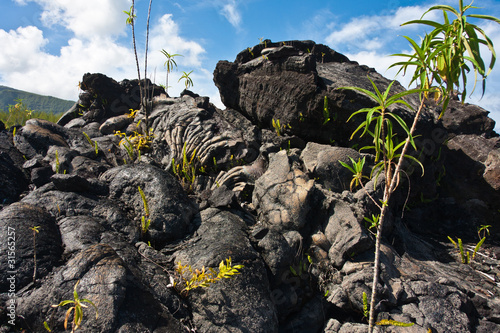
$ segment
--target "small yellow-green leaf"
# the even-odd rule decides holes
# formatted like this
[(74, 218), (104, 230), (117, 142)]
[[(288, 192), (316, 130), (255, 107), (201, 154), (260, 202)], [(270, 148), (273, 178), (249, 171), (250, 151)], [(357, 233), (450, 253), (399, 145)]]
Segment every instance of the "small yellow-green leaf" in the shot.
[(47, 322), (45, 320), (43, 323), (44, 327), (48, 332), (52, 332)]
[(401, 322), (389, 319), (383, 319), (375, 323), (376, 325), (383, 326), (391, 326), (406, 327), (410, 327), (414, 325), (414, 323), (409, 323)]

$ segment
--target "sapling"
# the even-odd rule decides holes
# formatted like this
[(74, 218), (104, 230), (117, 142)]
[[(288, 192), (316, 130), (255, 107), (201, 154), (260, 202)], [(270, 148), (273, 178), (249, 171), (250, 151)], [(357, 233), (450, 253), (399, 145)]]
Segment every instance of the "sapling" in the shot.
[(138, 186), (138, 190), (142, 199), (145, 213), (146, 214), (141, 217), (141, 233), (143, 237), (147, 232), (148, 232), (151, 221), (149, 217), (150, 216), (149, 205), (145, 195), (143, 191), (140, 186)]
[(163, 49), (160, 51), (167, 59), (164, 64), (164, 68), (165, 67), (167, 71), (166, 76), (166, 82), (165, 89), (168, 94), (168, 79), (169, 73), (173, 70), (174, 66), (177, 68), (177, 65), (174, 59), (174, 57), (179, 56), (183, 56), (180, 54), (171, 54), (166, 51), (166, 50)]
[(34, 226), (29, 228), (33, 231), (33, 239), (34, 257), (34, 265), (33, 278), (33, 282), (34, 284), (36, 280), (37, 264), (37, 260), (36, 256), (37, 252), (36, 243), (36, 236), (39, 232), (40, 226)]
[[(63, 300), (59, 304), (51, 306), (54, 308), (62, 307), (69, 304), (74, 304), (67, 310), (64, 323), (64, 328), (67, 329), (67, 325), (70, 318), (72, 311), (73, 313), (72, 328), (71, 332), (74, 332), (81, 326), (83, 318), (83, 308), (89, 307), (83, 303), (87, 303), (91, 305), (95, 308), (96, 316), (95, 318), (98, 319), (98, 312), (97, 308), (93, 302), (87, 299), (80, 298), (77, 292), (77, 287), (80, 281), (79, 279), (74, 286), (73, 296), (73, 300)], [(48, 324), (44, 321), (44, 327), (50, 331)]]
[(189, 71), (191, 72), (187, 73), (184, 71), (182, 76), (181, 76), (178, 81), (179, 83), (182, 79), (186, 80), (184, 81), (185, 85), (185, 89), (187, 89), (192, 86), (193, 86), (193, 82), (190, 76), (190, 74), (194, 71)]
[[(442, 105), (441, 117), (446, 111), (449, 101), (457, 90), (463, 103), (466, 98), (467, 73), (473, 68), (475, 76), (475, 84), (478, 80), (478, 75), (482, 76), (484, 94), (485, 79), (493, 68), (496, 58), (496, 54), (491, 40), (480, 27), (469, 23), (468, 18), (482, 19), (500, 23), (500, 19), (488, 15), (464, 14), (468, 9), (478, 8), (471, 5), (463, 6), (463, 0), (459, 0), (459, 10), (447, 5), (432, 6), (422, 17), (432, 11), (443, 11), (444, 24), (424, 19), (410, 21), (403, 24), (423, 24), (435, 28), (423, 38), (420, 45), (405, 35), (413, 50), (413, 54), (396, 54), (408, 60), (393, 64), (389, 67), (400, 66), (399, 72), (406, 74), (409, 68), (414, 68), (410, 84), (415, 83), (419, 88), (390, 96), (391, 84), (382, 94), (371, 80), (375, 93), (364, 89), (353, 87), (346, 88), (361, 92), (375, 101), (378, 106), (357, 111), (350, 117), (366, 112), (366, 119), (353, 133), (360, 131), (373, 137), (373, 146), (369, 147), (375, 151), (377, 164), (376, 176), (384, 172), (385, 183), (376, 238), (374, 268), (370, 306), (369, 331), (371, 333), (375, 324), (375, 304), (380, 266), (380, 248), (383, 228), (392, 194), (398, 186), (404, 160), (410, 159), (422, 166), (418, 160), (407, 154), (410, 145), (416, 150), (413, 137), (418, 121), (428, 99), (433, 99)], [(414, 109), (401, 98), (414, 93), (419, 93), (420, 103), (415, 113), (411, 127), (407, 126), (405, 122), (388, 108), (392, 104), (402, 104), (412, 110)], [(391, 121), (396, 121), (403, 129), (406, 135), (406, 140), (397, 142)], [(485, 45), (491, 53), (492, 57), (487, 69), (480, 53), (480, 45)], [(454, 14), (457, 18), (450, 23), (448, 13)]]
[[(135, 0), (132, 0), (132, 4), (129, 11), (123, 11), (127, 16), (126, 23), (131, 26), (133, 43), (134, 52), (138, 77), (138, 83), (140, 95), (140, 104), (145, 113), (146, 132), (149, 133), (149, 109), (150, 105), (149, 100), (150, 99), (148, 87), (142, 87), (139, 61), (137, 51), (135, 33), (135, 21), (136, 17), (135, 12)], [(144, 74), (144, 78), (147, 79), (147, 63), (148, 55), (149, 33), (149, 25), (151, 13), (152, 0), (150, 0), (149, 4), (147, 21), (146, 34), (145, 57)]]

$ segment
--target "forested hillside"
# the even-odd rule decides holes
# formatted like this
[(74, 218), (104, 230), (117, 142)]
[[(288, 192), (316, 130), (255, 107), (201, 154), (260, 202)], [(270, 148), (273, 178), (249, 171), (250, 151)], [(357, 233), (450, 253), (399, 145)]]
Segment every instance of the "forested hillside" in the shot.
[(48, 96), (44, 96), (0, 85), (0, 111), (8, 112), (9, 106), (17, 104), (17, 100), (21, 99), (24, 105), (33, 110), (56, 114), (66, 112), (74, 103), (74, 101), (70, 101)]

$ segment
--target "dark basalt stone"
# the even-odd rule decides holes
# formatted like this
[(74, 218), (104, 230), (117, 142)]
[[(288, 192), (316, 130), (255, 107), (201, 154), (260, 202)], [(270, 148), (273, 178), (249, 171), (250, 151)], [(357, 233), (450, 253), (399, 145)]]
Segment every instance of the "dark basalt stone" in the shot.
[[(375, 105), (364, 94), (338, 88), (350, 85), (372, 90), (367, 74), (382, 90), (392, 83), (369, 67), (357, 64), (324, 45), (308, 41), (264, 42), (239, 53), (234, 62), (220, 61), (213, 75), (227, 109), (221, 111), (206, 98), (186, 89), (179, 97), (168, 97), (162, 89), (145, 80), (150, 94), (148, 124), (153, 132), (152, 142), (140, 141), (148, 130), (144, 110), (139, 110), (133, 119), (124, 114), (139, 108), (138, 80), (116, 81), (100, 73), (83, 75), (80, 99), (56, 124), (34, 118), (16, 130), (15, 138), (0, 125), (0, 260), (6, 266), (12, 259), (14, 267), (0, 270), (0, 332), (28, 330), (41, 333), (46, 320), (54, 332), (63, 332), (66, 309), (52, 307), (64, 300), (71, 300), (76, 283), (79, 297), (91, 300), (100, 312), (97, 319), (91, 306), (85, 308), (80, 332), (365, 332), (363, 293), (371, 294), (375, 238), (368, 227), (379, 212), (386, 176), (369, 173), (379, 160), (367, 150), (358, 151), (359, 147), (373, 144), (369, 137), (349, 139), (364, 118), (345, 121), (358, 109)], [(418, 165), (407, 164), (391, 200), (381, 244), (381, 268), (375, 308), (379, 318), (416, 323), (407, 332), (500, 332), (499, 265), (500, 140), (485, 109), (451, 100), (449, 112), (439, 119), (440, 108), (428, 103), (417, 126), (416, 151), (409, 152), (426, 167), (423, 176)], [(217, 272), (231, 257), (232, 265), (244, 265), (235, 276), (183, 292), (187, 281), (180, 279), (179, 267), (185, 267), (184, 279), (191, 280), (189, 272)], [(462, 238), (465, 250), (472, 252), (478, 240), (477, 227), (489, 225), (490, 234), (470, 265), (464, 265), (446, 236)], [(16, 270), (16, 328), (7, 325), (10, 284), (10, 269)], [(340, 162), (350, 163), (365, 158), (362, 187)], [(390, 110), (409, 121), (414, 112), (404, 107)], [(405, 90), (396, 82), (392, 92)], [(118, 130), (126, 133), (128, 138), (112, 134)], [(151, 222), (146, 231), (141, 226), (143, 220)], [(415, 106), (419, 99), (410, 97), (408, 103)], [(138, 188), (144, 192), (147, 209)], [(36, 250), (36, 278), (33, 282)]]

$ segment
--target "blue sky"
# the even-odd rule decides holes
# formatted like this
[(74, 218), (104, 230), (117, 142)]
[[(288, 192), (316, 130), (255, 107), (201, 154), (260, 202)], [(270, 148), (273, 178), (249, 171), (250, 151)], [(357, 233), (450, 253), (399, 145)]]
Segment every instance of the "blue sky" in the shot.
[[(382, 1), (360, 0), (351, 3), (342, 0), (290, 0), (284, 1), (262, 0), (153, 0), (148, 63), (151, 79), (158, 83), (165, 83), (164, 56), (160, 53), (161, 49), (185, 55), (177, 58), (178, 70), (169, 76), (169, 95), (178, 96), (184, 85), (176, 82), (183, 72), (194, 71), (191, 75), (194, 82), (193, 92), (210, 97), (217, 106), (223, 107), (211, 77), (218, 60), (234, 60), (239, 51), (259, 43), (261, 37), (277, 41), (300, 39), (308, 39), (324, 44), (356, 61), (375, 68), (390, 79), (394, 79), (395, 71), (385, 71), (395, 59), (387, 56), (394, 53), (409, 52), (408, 43), (400, 36), (407, 35), (417, 39), (424, 32), (420, 26), (400, 27), (401, 23), (420, 17), (428, 7), (438, 3), (457, 6), (459, 0), (421, 1), (397, 0)], [(85, 72), (101, 72), (118, 80), (136, 78), (136, 72), (131, 39), (130, 27), (125, 24), (126, 15), (122, 12), (129, 9), (132, 0), (2, 0), (0, 4), (0, 84), (28, 91), (74, 100), (78, 98), (78, 82)], [(487, 94), (481, 99), (478, 93), (470, 99), (492, 112), (491, 116), (497, 121), (497, 132), (500, 127), (500, 67), (495, 69), (487, 81)], [(136, 33), (141, 56), (144, 49), (148, 0), (136, 0)], [(500, 1), (476, 0), (474, 5), (485, 8), (477, 12), (500, 17)], [(500, 24), (485, 24), (484, 28), (500, 51)], [(402, 83), (408, 82), (406, 78), (398, 77)], [(437, 14), (429, 19), (438, 19)]]

